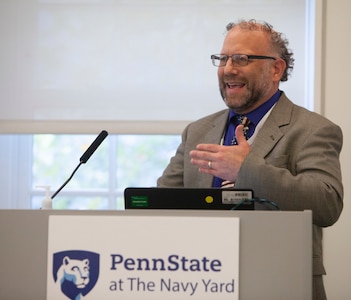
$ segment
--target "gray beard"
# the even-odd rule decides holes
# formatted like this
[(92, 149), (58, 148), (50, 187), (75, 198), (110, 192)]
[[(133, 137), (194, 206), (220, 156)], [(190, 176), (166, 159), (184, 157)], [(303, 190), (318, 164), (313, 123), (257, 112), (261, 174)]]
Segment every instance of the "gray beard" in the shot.
[(240, 104), (236, 106), (230, 104), (226, 99), (221, 89), (220, 91), (221, 95), (223, 100), (228, 107), (234, 111), (238, 113), (249, 110), (250, 112), (250, 108), (255, 106), (256, 103), (261, 99), (262, 95), (262, 93), (258, 93), (252, 94), (249, 92), (248, 92), (242, 97), (241, 97), (239, 102)]
[[(223, 90), (220, 87), (220, 93), (223, 100), (227, 106), (235, 112), (237, 113), (241, 113), (243, 111), (251, 111), (253, 110), (249, 108), (253, 108), (261, 99), (266, 97), (265, 91), (267, 91), (268, 87), (266, 83), (264, 83), (260, 89), (255, 89), (254, 85), (251, 90), (247, 90), (247, 92), (238, 100), (240, 100), (238, 106), (234, 106), (229, 104), (225, 97)], [(264, 82), (263, 80), (260, 82)]]

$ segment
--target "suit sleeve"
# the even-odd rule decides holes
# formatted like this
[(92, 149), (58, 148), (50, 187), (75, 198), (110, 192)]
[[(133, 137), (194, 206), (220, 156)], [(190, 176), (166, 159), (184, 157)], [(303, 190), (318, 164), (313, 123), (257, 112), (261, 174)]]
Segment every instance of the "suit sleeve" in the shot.
[(185, 143), (186, 141), (189, 124), (184, 130), (182, 134), (182, 142), (178, 147), (175, 155), (171, 158), (170, 162), (164, 171), (161, 177), (158, 178), (157, 183), (157, 187), (184, 187), (184, 159)]
[(236, 185), (237, 188), (253, 188), (255, 196), (276, 202), (282, 210), (313, 210), (313, 223), (318, 226), (325, 227), (334, 224), (338, 219), (343, 207), (343, 189), (339, 157), (342, 146), (342, 133), (340, 128), (331, 122), (324, 122), (316, 126), (308, 126), (304, 128), (294, 129), (298, 126), (292, 126), (291, 130), (287, 129), (270, 153), (263, 157), (253, 150), (247, 157), (241, 167)]

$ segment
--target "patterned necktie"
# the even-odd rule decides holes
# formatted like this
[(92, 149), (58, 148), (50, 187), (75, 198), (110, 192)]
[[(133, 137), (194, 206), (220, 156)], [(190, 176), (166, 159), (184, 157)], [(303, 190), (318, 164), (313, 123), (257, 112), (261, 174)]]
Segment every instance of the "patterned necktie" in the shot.
[[(227, 134), (227, 137), (225, 138), (225, 142), (224, 144), (229, 146), (232, 145), (237, 145), (237, 141), (235, 135), (235, 130), (238, 125), (243, 125), (243, 132), (246, 139), (247, 140), (251, 137), (254, 132), (255, 128), (254, 124), (245, 116), (243, 115), (237, 115), (231, 118)], [(230, 188), (234, 187), (234, 183), (229, 181), (223, 180), (220, 178), (215, 177), (214, 180), (213, 186), (216, 187), (226, 188)]]
[[(240, 124), (243, 125), (243, 132), (246, 139), (247, 140), (250, 138), (253, 133), (254, 129), (253, 123), (245, 116), (243, 115), (237, 115), (233, 118), (235, 119), (232, 121), (234, 123), (234, 127), (235, 129)], [(235, 136), (234, 134), (231, 143), (231, 145), (237, 145), (237, 141)], [(234, 132), (235, 132), (235, 130), (234, 128)]]

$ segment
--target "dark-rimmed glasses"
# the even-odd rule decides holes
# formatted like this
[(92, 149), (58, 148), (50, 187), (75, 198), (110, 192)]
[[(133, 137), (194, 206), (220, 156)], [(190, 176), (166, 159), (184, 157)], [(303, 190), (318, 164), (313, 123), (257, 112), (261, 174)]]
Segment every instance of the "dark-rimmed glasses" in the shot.
[(276, 57), (258, 55), (254, 55), (236, 54), (231, 55), (221, 54), (214, 54), (212, 55), (211, 56), (212, 64), (217, 67), (221, 67), (225, 66), (229, 58), (231, 57), (233, 66), (247, 66), (249, 61), (249, 60), (256, 59), (269, 59), (276, 60)]

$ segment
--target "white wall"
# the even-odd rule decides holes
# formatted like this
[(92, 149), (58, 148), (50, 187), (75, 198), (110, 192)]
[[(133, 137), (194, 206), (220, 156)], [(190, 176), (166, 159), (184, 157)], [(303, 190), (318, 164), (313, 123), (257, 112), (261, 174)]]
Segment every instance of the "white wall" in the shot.
[(324, 259), (328, 274), (325, 278), (325, 284), (329, 300), (340, 300), (351, 299), (351, 205), (350, 201), (351, 187), (351, 171), (350, 164), (351, 142), (351, 129), (350, 125), (351, 111), (351, 97), (349, 93), (351, 61), (350, 53), (351, 45), (351, 36), (349, 32), (351, 25), (351, 19), (349, 13), (351, 9), (351, 1), (347, 0), (324, 0), (324, 15), (325, 33), (323, 67), (324, 87), (322, 91), (324, 95), (324, 106), (325, 116), (340, 125), (344, 134), (344, 144), (341, 158), (344, 188), (345, 189), (344, 204), (344, 210), (338, 222), (331, 227), (324, 230), (325, 237), (324, 244)]
[[(177, 132), (181, 132), (187, 123), (226, 107), (218, 94), (217, 70), (211, 65), (210, 54), (217, 53), (222, 42), (226, 24), (238, 18), (264, 19), (286, 34), (293, 48), (295, 60), (294, 75), (284, 86), (284, 91), (300, 105), (306, 106), (303, 100), (307, 85), (305, 54), (307, 41), (305, 37), (306, 24), (310, 20), (305, 8), (307, 0), (264, 1), (250, 0), (191, 0), (143, 0), (115, 1), (69, 0), (64, 1), (52, 0), (41, 1), (29, 0), (0, 0), (0, 99), (2, 99), (0, 113), (0, 133), (81, 133), (91, 127), (91, 123), (104, 122), (102, 127), (112, 133), (125, 133), (123, 128), (139, 120), (138, 132), (153, 133), (160, 131), (159, 120), (163, 123), (161, 127), (179, 126)], [(96, 134), (96, 129), (92, 128), (90, 134)], [(146, 132), (147, 127), (154, 132)]]

